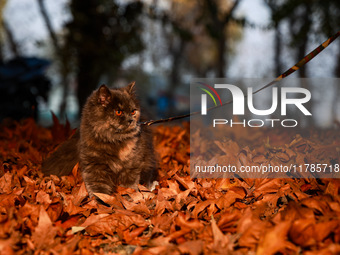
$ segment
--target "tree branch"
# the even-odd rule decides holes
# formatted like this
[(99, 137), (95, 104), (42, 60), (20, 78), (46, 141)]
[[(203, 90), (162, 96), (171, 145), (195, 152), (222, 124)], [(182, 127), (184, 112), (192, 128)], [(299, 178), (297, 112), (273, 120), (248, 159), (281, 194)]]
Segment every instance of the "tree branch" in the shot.
[(44, 0), (37, 0), (38, 2), (39, 8), (42, 15), (48, 31), (57, 54), (59, 55), (61, 48), (60, 50), (60, 45), (59, 45), (57, 37), (52, 27), (52, 25), (46, 10), (46, 8), (44, 4)]
[(228, 23), (231, 17), (232, 17), (235, 10), (241, 1), (242, 0), (236, 0), (230, 10), (227, 14), (225, 18), (223, 23), (226, 24)]

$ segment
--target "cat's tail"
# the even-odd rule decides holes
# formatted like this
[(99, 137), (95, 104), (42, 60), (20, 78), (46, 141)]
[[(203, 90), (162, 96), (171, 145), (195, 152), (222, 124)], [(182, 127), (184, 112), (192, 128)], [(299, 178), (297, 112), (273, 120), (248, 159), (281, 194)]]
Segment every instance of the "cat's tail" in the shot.
[(42, 172), (46, 175), (51, 175), (62, 176), (69, 175), (72, 171), (73, 167), (76, 165), (79, 160), (78, 145), (80, 136), (78, 130), (71, 138), (60, 145), (58, 149), (54, 152), (47, 158), (43, 160), (42, 165)]

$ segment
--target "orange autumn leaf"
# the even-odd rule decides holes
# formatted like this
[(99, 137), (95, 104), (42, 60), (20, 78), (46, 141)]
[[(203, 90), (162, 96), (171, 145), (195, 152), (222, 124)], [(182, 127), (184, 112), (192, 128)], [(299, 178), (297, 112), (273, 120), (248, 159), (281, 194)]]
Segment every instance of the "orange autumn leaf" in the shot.
[(36, 249), (46, 249), (54, 243), (54, 239), (57, 233), (57, 231), (49, 217), (43, 206), (40, 206), (39, 219), (38, 224), (34, 231), (32, 235), (32, 239)]
[(264, 236), (260, 239), (259, 244), (256, 251), (256, 254), (261, 255), (270, 255), (275, 254), (280, 251), (280, 252), (284, 252), (285, 248), (290, 248), (288, 247), (292, 245), (287, 244), (288, 242), (287, 238), (287, 234), (291, 225), (291, 221), (284, 221), (273, 227), (266, 230)]

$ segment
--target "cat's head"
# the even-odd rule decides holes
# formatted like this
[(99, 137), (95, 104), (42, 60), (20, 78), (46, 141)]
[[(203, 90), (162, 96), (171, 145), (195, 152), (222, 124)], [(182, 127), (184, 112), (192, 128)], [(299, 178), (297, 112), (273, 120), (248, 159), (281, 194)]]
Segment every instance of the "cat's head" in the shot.
[(140, 132), (140, 126), (138, 123), (140, 119), (140, 106), (135, 94), (134, 88), (135, 84), (134, 81), (125, 87), (116, 89), (111, 89), (104, 85), (101, 85), (100, 88), (93, 92), (84, 107), (82, 114), (81, 129), (85, 129), (97, 138), (105, 142), (112, 142), (122, 140), (133, 137)]

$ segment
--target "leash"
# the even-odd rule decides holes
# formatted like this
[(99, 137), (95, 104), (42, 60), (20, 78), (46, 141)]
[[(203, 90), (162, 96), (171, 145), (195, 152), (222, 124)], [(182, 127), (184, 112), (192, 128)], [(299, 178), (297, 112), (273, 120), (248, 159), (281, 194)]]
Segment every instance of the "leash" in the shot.
[[(273, 80), (264, 86), (257, 90), (252, 93), (253, 95), (273, 85), (279, 81), (287, 77), (299, 69), (310, 61), (326, 48), (336, 39), (340, 36), (340, 31), (338, 31), (338, 32), (329, 38), (324, 42), (304, 57), (298, 62), (293, 66)], [(196, 111), (198, 112), (194, 112), (183, 115), (176, 116), (164, 119), (155, 120), (151, 120), (139, 123), (142, 125), (147, 125), (149, 126), (155, 124), (173, 121), (176, 120), (189, 117), (200, 113), (200, 111)], [(232, 99), (231, 101), (226, 102), (221, 105), (212, 107), (206, 110), (208, 110), (208, 111), (213, 109), (222, 107), (223, 106), (232, 103)]]

